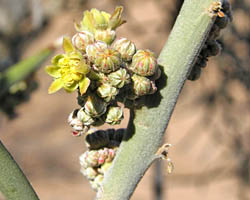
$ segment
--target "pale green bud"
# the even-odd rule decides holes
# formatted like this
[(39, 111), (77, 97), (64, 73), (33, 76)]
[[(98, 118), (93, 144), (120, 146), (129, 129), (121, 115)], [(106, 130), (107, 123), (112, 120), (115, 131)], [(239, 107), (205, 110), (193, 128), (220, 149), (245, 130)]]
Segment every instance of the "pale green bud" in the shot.
[(89, 167), (89, 165), (86, 159), (88, 155), (88, 151), (84, 152), (83, 154), (81, 154), (79, 158), (80, 164), (83, 168), (85, 168)]
[(116, 32), (114, 30), (108, 29), (106, 30), (97, 30), (95, 33), (95, 39), (101, 41), (102, 41), (109, 45), (115, 40), (116, 36)]
[(105, 15), (102, 14), (106, 12), (102, 12), (94, 8), (95, 9), (91, 9), (91, 11), (90, 11), (92, 15), (95, 22), (94, 25), (96, 29), (106, 29), (108, 26), (108, 20)]
[(107, 104), (101, 100), (101, 99), (94, 95), (90, 95), (92, 96), (88, 96), (87, 100), (84, 106), (85, 112), (92, 117), (98, 117), (105, 113), (106, 111)]
[(134, 56), (133, 56), (131, 65), (129, 65), (129, 69), (135, 73), (142, 76), (153, 76), (156, 71), (158, 67), (156, 57), (155, 59), (154, 53), (148, 50), (138, 50)]
[(95, 180), (90, 182), (91, 186), (94, 190), (98, 191), (99, 187), (100, 188), (104, 178), (104, 176), (100, 174), (94, 179)]
[(84, 125), (81, 120), (80, 121), (77, 117), (77, 114), (79, 110), (80, 109), (77, 109), (75, 110), (71, 113), (70, 114), (68, 118), (68, 122), (73, 129), (74, 131), (72, 132), (73, 136), (80, 136), (88, 131), (88, 126), (84, 126)]
[(121, 107), (110, 107), (107, 113), (107, 116), (105, 122), (110, 124), (112, 125), (119, 124), (123, 118), (123, 111)]
[(87, 167), (89, 168), (81, 168), (80, 172), (89, 180), (94, 180), (97, 176), (98, 174), (96, 170), (91, 167)]
[(136, 48), (135, 44), (128, 40), (129, 39), (123, 38), (119, 38), (121, 39), (116, 40), (113, 45), (113, 48), (118, 51), (121, 55), (121, 57), (124, 61), (128, 62), (131, 61), (133, 56), (136, 52)]
[(78, 111), (77, 116), (77, 117), (83, 124), (88, 126), (94, 123), (95, 122), (93, 118), (87, 114), (84, 110), (84, 108), (82, 108)]
[(92, 44), (89, 44), (86, 48), (86, 53), (88, 58), (91, 62), (95, 62), (94, 61), (96, 57), (97, 53), (103, 51), (108, 48), (107, 44), (106, 43), (101, 41), (98, 41)]
[(117, 88), (113, 87), (109, 84), (102, 84), (99, 88), (98, 86), (97, 93), (100, 97), (101, 97), (107, 102), (111, 101), (111, 100), (115, 99), (115, 97), (118, 93), (119, 92)]
[(95, 58), (94, 63), (95, 64), (94, 69), (100, 72), (105, 73), (109, 73), (115, 71), (119, 68), (122, 63), (121, 60), (121, 56), (119, 52), (113, 49), (109, 49), (111, 48), (107, 49), (104, 49), (106, 50), (97, 53)]
[(93, 34), (87, 31), (81, 31), (83, 32), (79, 32), (75, 34), (72, 38), (72, 44), (79, 50), (83, 52), (86, 52), (86, 47), (90, 44), (94, 43), (94, 38)]
[(116, 154), (118, 148), (116, 147), (114, 148), (110, 148), (108, 149), (109, 151), (107, 159), (106, 157), (106, 162), (111, 162), (114, 158)]
[(122, 25), (122, 24), (126, 22), (126, 21), (121, 19), (121, 15), (123, 11), (123, 7), (119, 6), (120, 7), (116, 7), (115, 11), (111, 16), (109, 20), (109, 27), (114, 30), (118, 27)]
[(108, 158), (109, 154), (108, 148), (103, 148), (105, 149), (100, 149), (98, 150), (99, 154), (98, 164), (101, 165), (105, 162), (106, 158)]
[(102, 165), (100, 166), (102, 167), (98, 168), (98, 171), (99, 173), (104, 175), (108, 170), (108, 168), (109, 170), (112, 164), (112, 162), (106, 162)]
[(86, 157), (85, 156), (86, 162), (88, 167), (98, 167), (100, 165), (98, 161), (100, 156), (98, 151), (94, 150), (90, 150), (92, 151), (88, 151)]
[(122, 68), (118, 70), (109, 74), (108, 76), (110, 84), (115, 87), (120, 88), (121, 88), (126, 84), (130, 83), (130, 75), (128, 74), (126, 69), (122, 69)]
[(134, 94), (138, 96), (142, 96), (148, 94), (152, 93), (151, 92), (151, 83), (150, 79), (149, 79), (145, 77), (134, 74), (132, 77), (133, 85), (133, 90)]

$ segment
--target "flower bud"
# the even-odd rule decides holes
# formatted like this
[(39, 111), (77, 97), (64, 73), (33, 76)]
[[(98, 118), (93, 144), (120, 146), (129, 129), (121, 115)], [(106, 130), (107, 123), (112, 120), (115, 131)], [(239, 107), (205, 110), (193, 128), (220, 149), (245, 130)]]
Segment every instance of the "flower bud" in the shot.
[(112, 162), (106, 162), (102, 165), (100, 166), (102, 167), (98, 168), (98, 172), (101, 174), (105, 175), (105, 171), (106, 173), (111, 166), (112, 164)]
[(84, 168), (90, 167), (89, 166), (89, 165), (86, 159), (88, 155), (88, 151), (84, 152), (81, 156), (80, 154), (79, 161), (80, 159), (80, 165)]
[(95, 122), (93, 118), (87, 114), (86, 113), (84, 110), (84, 108), (82, 108), (78, 111), (77, 116), (77, 117), (84, 125), (88, 126), (94, 123)]
[(110, 29), (105, 29), (107, 30), (97, 30), (95, 33), (95, 39), (100, 41), (104, 42), (109, 45), (114, 41), (116, 37), (116, 33), (115, 31)]
[(94, 38), (93, 34), (87, 31), (81, 31), (83, 32), (79, 32), (75, 34), (72, 38), (72, 44), (79, 50), (83, 52), (86, 52), (86, 47), (90, 44), (94, 43)]
[(85, 133), (86, 131), (87, 133), (88, 127), (84, 126), (82, 122), (77, 118), (77, 114), (79, 110), (80, 109), (77, 109), (75, 110), (70, 114), (68, 118), (68, 122), (73, 129), (74, 129), (73, 134), (75, 136), (79, 136)]
[(110, 124), (112, 125), (119, 124), (121, 121), (123, 117), (123, 111), (121, 107), (110, 107), (107, 113), (107, 116), (105, 122)]
[(100, 156), (99, 152), (95, 150), (90, 150), (92, 151), (88, 151), (86, 158), (85, 156), (86, 162), (88, 167), (98, 167), (100, 165), (98, 161)]
[(109, 153), (108, 151), (108, 157), (106, 158), (106, 162), (111, 162), (114, 158), (116, 154), (117, 150), (117, 148), (111, 149), (113, 148), (108, 149)]
[(81, 168), (80, 172), (89, 180), (94, 180), (98, 174), (96, 170), (91, 167), (87, 167), (89, 168)]
[(115, 87), (120, 88), (121, 88), (126, 84), (130, 83), (130, 78), (129, 74), (128, 74), (126, 69), (122, 69), (122, 68), (118, 70), (109, 74), (108, 76), (110, 84)]
[(106, 107), (107, 107), (106, 103), (101, 100), (101, 99), (94, 95), (90, 95), (92, 96), (88, 96), (87, 100), (84, 106), (85, 111), (89, 116), (94, 117), (98, 117), (105, 113), (106, 111)]
[(100, 86), (100, 84), (109, 83), (109, 79), (107, 75), (108, 74), (106, 74), (99, 72), (97, 74), (98, 76), (98, 80)]
[(115, 71), (119, 68), (121, 64), (121, 60), (120, 56), (121, 56), (119, 52), (113, 49), (109, 49), (111, 48), (107, 49), (104, 49), (106, 50), (97, 53), (94, 62), (95, 66), (95, 70), (100, 71), (98, 72), (109, 73)]
[(94, 22), (94, 25), (96, 29), (106, 29), (108, 26), (108, 19), (110, 16), (110, 14), (102, 11), (96, 10), (98, 9), (92, 8), (94, 9), (91, 9), (90, 13), (92, 14)]
[(161, 69), (158, 67), (155, 73), (151, 78), (150, 76), (150, 79), (155, 81), (156, 80), (160, 78), (161, 74)]
[(158, 67), (156, 57), (155, 59), (154, 53), (148, 50), (138, 50), (134, 56), (133, 56), (131, 65), (129, 65), (129, 69), (135, 73), (142, 76), (153, 76), (156, 71)]
[(122, 24), (126, 22), (126, 21), (121, 19), (121, 15), (123, 11), (123, 7), (119, 6), (118, 8), (117, 6), (114, 12), (109, 19), (109, 27), (113, 30), (114, 30), (118, 27), (122, 25)]
[(151, 90), (149, 94), (154, 94), (157, 90), (157, 89), (156, 85), (154, 81), (151, 81)]
[(101, 97), (107, 102), (111, 101), (111, 100), (115, 99), (115, 97), (118, 93), (119, 92), (117, 88), (113, 87), (109, 84), (102, 84), (99, 88), (98, 86), (97, 93), (100, 97)]
[(113, 48), (118, 51), (121, 55), (121, 57), (124, 61), (128, 62), (131, 61), (133, 56), (136, 52), (136, 48), (135, 44), (128, 40), (129, 39), (123, 38), (119, 38), (121, 39), (116, 40), (113, 45)]
[(89, 182), (91, 183), (91, 187), (95, 190), (97, 191), (101, 186), (102, 182), (103, 182), (104, 176), (100, 174), (94, 179), (94, 181)]
[(101, 165), (105, 162), (106, 158), (108, 158), (109, 153), (108, 148), (103, 148), (105, 149), (100, 149), (98, 150), (99, 154), (98, 164)]
[(149, 79), (145, 77), (134, 74), (132, 77), (133, 85), (133, 90), (134, 94), (138, 96), (142, 96), (148, 94), (150, 94), (151, 90), (151, 83), (150, 79)]
[(96, 57), (97, 53), (103, 51), (108, 48), (108, 47), (106, 43), (101, 41), (98, 41), (92, 44), (87, 45), (86, 49), (86, 53), (88, 58), (91, 62), (95, 62), (94, 61)]

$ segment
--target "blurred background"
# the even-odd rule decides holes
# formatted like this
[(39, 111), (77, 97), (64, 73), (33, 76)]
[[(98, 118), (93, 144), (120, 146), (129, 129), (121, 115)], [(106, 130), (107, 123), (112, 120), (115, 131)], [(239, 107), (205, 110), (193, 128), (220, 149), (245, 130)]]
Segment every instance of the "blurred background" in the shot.
[[(222, 33), (219, 39), (223, 47), (222, 55), (210, 59), (199, 80), (194, 82), (187, 81), (182, 92), (168, 128), (165, 141), (172, 144), (169, 155), (176, 167), (172, 174), (167, 174), (167, 165), (163, 162), (159, 162), (153, 165), (142, 180), (131, 200), (149, 199), (166, 200), (185, 199), (189, 200), (208, 199), (246, 200), (250, 199), (250, 67), (250, 0), (232, 0), (233, 16), (233, 21)], [(44, 66), (49, 63), (49, 58), (34, 75), (29, 76), (21, 90), (6, 93), (0, 97), (0, 138), (12, 154), (30, 180), (41, 200), (53, 200), (57, 199), (68, 200), (93, 199), (95, 195), (86, 179), (80, 174), (79, 155), (85, 151), (84, 139), (72, 137), (70, 133), (71, 129), (67, 123), (67, 117), (72, 110), (77, 107), (76, 94), (68, 94), (62, 90), (53, 95), (48, 95), (47, 90), (52, 80), (44, 71)], [(131, 2), (123, 0), (12, 0), (0, 0), (0, 73), (12, 65), (46, 48), (59, 37), (65, 35), (72, 36), (75, 32), (73, 22), (81, 20), (83, 11), (94, 7), (111, 13), (117, 5), (124, 5), (123, 17), (128, 21), (117, 32), (118, 36), (124, 36), (136, 43), (138, 48), (149, 48), (158, 55), (170, 32), (183, 1), (184, 0), (135, 0)], [(60, 47), (55, 53), (63, 52)]]

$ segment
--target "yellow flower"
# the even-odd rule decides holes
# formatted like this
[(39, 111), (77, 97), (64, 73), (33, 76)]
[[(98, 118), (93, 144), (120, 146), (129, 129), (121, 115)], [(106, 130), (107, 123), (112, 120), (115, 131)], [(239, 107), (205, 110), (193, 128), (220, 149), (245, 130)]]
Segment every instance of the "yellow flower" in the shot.
[(63, 46), (65, 53), (66, 54), (60, 54), (56, 56), (52, 59), (52, 65), (46, 67), (46, 72), (50, 75), (55, 79), (50, 86), (48, 90), (49, 94), (50, 94), (54, 93), (62, 88), (63, 88), (68, 92), (73, 92), (79, 87), (81, 95), (85, 94), (90, 84), (90, 80), (86, 75), (90, 72), (90, 68), (84, 59), (81, 53), (74, 48), (69, 39), (70, 38), (64, 38), (63, 42)]
[(118, 8), (117, 6), (113, 14), (111, 16), (109, 13), (95, 9), (91, 9), (90, 11), (85, 11), (83, 14), (83, 18), (80, 24), (75, 24), (76, 29), (79, 31), (88, 31), (94, 34), (97, 32), (95, 31), (102, 31), (102, 32), (107, 30), (110, 32), (120, 26), (127, 21), (121, 19), (121, 15), (123, 10), (123, 7), (119, 6)]

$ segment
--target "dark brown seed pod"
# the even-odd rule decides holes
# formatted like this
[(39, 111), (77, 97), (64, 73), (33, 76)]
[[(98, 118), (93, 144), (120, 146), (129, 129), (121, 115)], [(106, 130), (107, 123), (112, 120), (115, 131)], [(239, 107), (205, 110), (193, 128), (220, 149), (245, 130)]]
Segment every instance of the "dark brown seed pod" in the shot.
[(193, 81), (194, 81), (198, 79), (199, 79), (199, 78), (201, 74), (201, 68), (199, 66), (195, 65), (194, 65), (187, 79)]
[(196, 65), (202, 68), (205, 68), (207, 63), (207, 61), (208, 59), (204, 57), (200, 56), (198, 56), (196, 63)]
[(231, 22), (232, 20), (232, 14), (231, 5), (229, 1), (227, 0), (223, 0), (222, 3), (222, 9), (223, 11), (227, 16), (230, 20)]
[(98, 130), (93, 132), (86, 135), (85, 139), (87, 147), (92, 150), (97, 149), (103, 148), (104, 147), (112, 147), (119, 146), (119, 145), (122, 140), (125, 130), (126, 129), (117, 129), (119, 130), (112, 129), (108, 129), (106, 130)]
[(217, 17), (215, 21), (215, 23), (220, 29), (224, 29), (228, 24), (229, 22), (229, 16), (228, 18), (226, 14), (224, 17)]
[(211, 29), (210, 34), (209, 32), (208, 40), (213, 40), (218, 38), (220, 34), (220, 30), (221, 30), (219, 26), (217, 24), (216, 26), (216, 22)]
[(208, 57), (213, 56), (215, 56), (219, 54), (221, 50), (221, 45), (215, 40), (211, 41), (209, 41), (207, 49)]

